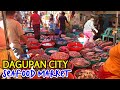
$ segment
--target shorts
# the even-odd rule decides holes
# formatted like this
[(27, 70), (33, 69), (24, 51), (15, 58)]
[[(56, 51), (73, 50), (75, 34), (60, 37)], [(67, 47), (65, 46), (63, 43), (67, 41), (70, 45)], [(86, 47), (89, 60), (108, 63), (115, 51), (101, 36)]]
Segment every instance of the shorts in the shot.
[(93, 32), (89, 31), (90, 32), (86, 31), (88, 32), (84, 32), (84, 35), (88, 37), (88, 38), (93, 37), (94, 37), (94, 36)]

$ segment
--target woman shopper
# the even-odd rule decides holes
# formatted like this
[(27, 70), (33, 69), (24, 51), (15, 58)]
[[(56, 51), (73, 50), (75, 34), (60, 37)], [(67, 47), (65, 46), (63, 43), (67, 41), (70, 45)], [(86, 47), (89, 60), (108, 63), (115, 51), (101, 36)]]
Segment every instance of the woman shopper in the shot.
[(55, 22), (54, 22), (56, 27), (54, 28), (58, 29), (59, 26), (58, 23), (59, 14), (57, 13), (55, 17)]
[(53, 14), (50, 14), (49, 23), (49, 28), (52, 33), (55, 29), (54, 17)]
[(34, 12), (30, 17), (30, 27), (31, 29), (31, 24), (32, 24), (34, 32), (35, 38), (36, 39), (38, 39), (39, 41), (40, 37), (40, 24), (44, 25), (43, 24), (40, 16), (38, 13), (38, 11), (34, 11)]
[(86, 37), (87, 37), (89, 42), (93, 42), (94, 40), (93, 39), (95, 35), (95, 33), (98, 33), (98, 30), (95, 28), (94, 23), (95, 18), (92, 14), (91, 17), (84, 25), (84, 27), (83, 32)]

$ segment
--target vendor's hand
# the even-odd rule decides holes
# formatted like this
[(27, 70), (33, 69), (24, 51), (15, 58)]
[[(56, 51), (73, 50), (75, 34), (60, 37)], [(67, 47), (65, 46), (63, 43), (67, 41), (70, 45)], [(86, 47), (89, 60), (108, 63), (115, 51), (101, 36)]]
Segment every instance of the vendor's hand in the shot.
[(91, 33), (94, 35), (95, 35), (93, 32)]
[(96, 33), (98, 33), (98, 30), (96, 30)]

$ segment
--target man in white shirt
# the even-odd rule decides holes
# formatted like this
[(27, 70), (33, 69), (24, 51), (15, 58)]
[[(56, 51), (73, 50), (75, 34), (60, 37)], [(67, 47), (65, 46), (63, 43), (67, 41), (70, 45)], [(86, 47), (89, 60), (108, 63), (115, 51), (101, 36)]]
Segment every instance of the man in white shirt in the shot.
[(84, 35), (86, 35), (89, 40), (89, 42), (93, 42), (94, 35), (95, 35), (93, 31), (94, 30), (97, 34), (98, 32), (99, 31), (95, 28), (94, 23), (94, 16), (90, 16), (92, 17), (85, 23), (83, 31)]

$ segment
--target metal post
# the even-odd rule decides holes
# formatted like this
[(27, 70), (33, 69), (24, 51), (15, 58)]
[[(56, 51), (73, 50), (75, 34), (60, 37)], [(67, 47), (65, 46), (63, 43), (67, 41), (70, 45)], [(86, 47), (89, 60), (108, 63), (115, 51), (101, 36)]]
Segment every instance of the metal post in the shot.
[[(2, 11), (3, 22), (5, 35), (6, 43), (6, 50), (10, 50), (9, 44), (9, 40), (7, 34), (8, 36), (7, 32), (6, 19), (6, 12), (4, 11)], [(9, 51), (7, 52), (8, 54), (8, 61), (11, 61), (11, 59)]]
[(117, 36), (118, 26), (118, 10), (116, 13), (116, 19), (115, 32), (114, 41), (114, 45), (116, 45)]
[[(12, 60), (10, 54), (11, 53), (7, 50), (10, 50), (9, 43), (9, 41), (7, 31), (6, 18), (6, 12), (4, 11), (2, 11), (3, 22), (5, 35), (6, 43), (6, 48), (8, 56), (8, 61), (11, 61)], [(13, 78), (11, 77), (11, 79), (15, 79)], [(9, 69), (12, 70), (12, 68)]]

